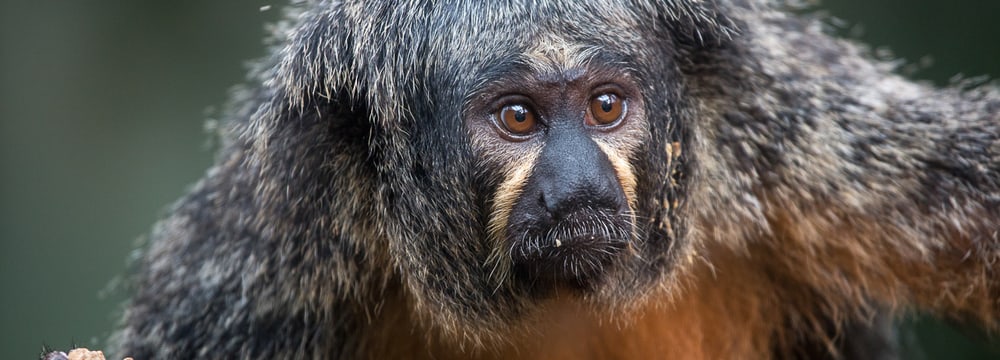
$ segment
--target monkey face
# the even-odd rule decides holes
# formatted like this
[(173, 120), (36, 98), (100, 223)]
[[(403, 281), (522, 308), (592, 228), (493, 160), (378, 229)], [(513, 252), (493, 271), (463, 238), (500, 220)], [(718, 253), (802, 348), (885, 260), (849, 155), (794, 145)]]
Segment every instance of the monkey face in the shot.
[(542, 291), (561, 285), (586, 289), (600, 282), (622, 257), (637, 257), (635, 243), (640, 241), (635, 217), (636, 179), (631, 160), (646, 137), (645, 106), (637, 84), (627, 72), (612, 65), (612, 60), (589, 57), (595, 54), (574, 48), (566, 43), (552, 41), (545, 48), (531, 50), (525, 59), (530, 65), (510, 72), (483, 89), (466, 113), (466, 119), (478, 158), (489, 174), (501, 178), (493, 192), (489, 213), (489, 239), (493, 247), (490, 261), (497, 281), (520, 281)]

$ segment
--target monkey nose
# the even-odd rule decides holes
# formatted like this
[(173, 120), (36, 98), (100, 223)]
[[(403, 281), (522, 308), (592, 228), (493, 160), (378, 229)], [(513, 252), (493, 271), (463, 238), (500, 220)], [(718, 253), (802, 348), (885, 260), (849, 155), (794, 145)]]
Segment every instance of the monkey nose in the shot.
[(538, 196), (539, 205), (552, 220), (559, 221), (578, 211), (620, 211), (625, 202), (620, 190), (612, 184), (595, 184), (589, 183), (585, 185), (565, 186), (543, 186)]

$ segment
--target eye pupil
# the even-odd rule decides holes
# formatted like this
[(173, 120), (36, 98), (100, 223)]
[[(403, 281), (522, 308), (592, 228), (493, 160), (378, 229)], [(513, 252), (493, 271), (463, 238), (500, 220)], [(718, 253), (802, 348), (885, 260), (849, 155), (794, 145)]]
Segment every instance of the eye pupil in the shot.
[(522, 107), (518, 106), (514, 108), (514, 120), (518, 122), (523, 122), (527, 120), (527, 115), (525, 109)]
[(601, 109), (605, 112), (611, 112), (613, 105), (612, 100), (607, 95), (603, 95), (599, 98), (601, 102)]

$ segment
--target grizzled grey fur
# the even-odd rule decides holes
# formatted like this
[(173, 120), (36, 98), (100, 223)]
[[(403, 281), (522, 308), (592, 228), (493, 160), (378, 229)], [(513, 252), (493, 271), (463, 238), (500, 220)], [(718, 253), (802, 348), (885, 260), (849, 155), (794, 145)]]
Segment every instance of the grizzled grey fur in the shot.
[[(796, 297), (786, 324), (797, 337), (774, 350), (776, 355), (824, 353), (823, 334), (811, 335), (792, 318), (809, 309), (830, 329), (861, 328), (835, 337), (844, 355), (858, 344), (870, 344), (870, 357), (891, 348), (890, 329), (865, 321), (872, 309), (896, 306), (917, 294), (866, 286), (847, 269), (782, 258), (810, 252), (784, 250), (781, 238), (823, 239), (827, 231), (778, 231), (787, 221), (773, 209), (788, 209), (818, 224), (808, 229), (842, 228), (846, 232), (882, 234), (857, 247), (935, 261), (935, 250), (950, 247), (943, 234), (959, 233), (973, 244), (964, 255), (990, 265), (1000, 256), (1000, 97), (993, 87), (935, 89), (899, 78), (890, 66), (870, 59), (856, 45), (828, 36), (817, 22), (793, 16), (762, 0), (666, 0), (597, 5), (574, 1), (531, 2), (309, 1), (296, 4), (276, 35), (273, 54), (252, 71), (252, 81), (233, 98), (216, 165), (156, 228), (137, 275), (136, 288), (117, 339), (120, 354), (137, 358), (366, 358), (397, 345), (413, 349), (411, 357), (430, 357), (434, 347), (449, 343), (473, 356), (480, 344), (493, 344), (535, 308), (536, 296), (513, 280), (496, 284), (485, 264), (492, 250), (485, 234), (497, 173), (478, 162), (463, 124), (463, 107), (488, 82), (503, 75), (537, 41), (553, 36), (620, 55), (642, 84), (650, 130), (639, 156), (633, 159), (644, 239), (636, 244), (644, 261), (624, 263), (605, 285), (585, 296), (591, 303), (623, 307), (668, 282), (693, 257), (712, 264), (712, 247), (792, 266), (817, 266), (800, 272), (771, 270), (776, 283), (786, 278), (820, 297)], [(976, 311), (942, 309), (942, 315), (976, 319), (990, 326), (1000, 311), (997, 269), (985, 265), (978, 280), (994, 300)], [(809, 213), (814, 204), (830, 205), (834, 211)]]

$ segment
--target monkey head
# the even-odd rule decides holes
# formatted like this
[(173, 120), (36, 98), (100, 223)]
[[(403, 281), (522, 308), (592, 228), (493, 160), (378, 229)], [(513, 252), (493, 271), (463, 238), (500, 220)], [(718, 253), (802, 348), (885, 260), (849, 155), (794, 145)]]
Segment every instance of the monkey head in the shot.
[[(691, 122), (680, 59), (689, 57), (714, 36), (723, 37), (730, 25), (703, 2), (670, 2), (646, 7), (623, 4), (594, 5), (581, 2), (492, 5), (458, 11), (439, 5), (403, 11), (388, 5), (359, 3), (332, 4), (327, 12), (308, 13), (288, 35), (293, 38), (271, 83), (290, 112), (318, 113), (329, 125), (339, 152), (325, 156), (328, 166), (354, 169), (329, 176), (361, 176), (364, 190), (326, 189), (320, 194), (357, 191), (374, 205), (338, 204), (375, 221), (367, 249), (385, 249), (387, 262), (382, 269), (400, 280), (418, 313), (433, 326), (463, 334), (485, 334), (510, 328), (561, 289), (586, 304), (624, 308), (670, 280), (671, 269), (687, 248), (682, 210), (685, 171), (686, 124)], [(287, 133), (289, 124), (265, 119), (255, 124), (266, 134)]]

